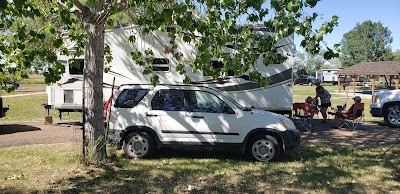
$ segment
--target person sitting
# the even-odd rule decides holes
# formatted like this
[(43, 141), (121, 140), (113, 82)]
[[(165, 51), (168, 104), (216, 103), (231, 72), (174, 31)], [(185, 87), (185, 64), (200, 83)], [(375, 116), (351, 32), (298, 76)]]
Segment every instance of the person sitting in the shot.
[(335, 115), (334, 122), (335, 120), (335, 126), (332, 127), (336, 128), (339, 128), (340, 120), (340, 118), (345, 118), (352, 115), (353, 113), (354, 108), (354, 104), (359, 103), (361, 103), (361, 98), (358, 96), (353, 97), (354, 103), (349, 109), (345, 110), (341, 110), (336, 112)]
[(313, 98), (310, 96), (309, 96), (305, 99), (305, 103), (311, 104), (311, 108), (313, 113), (316, 114), (318, 114), (318, 106), (317, 108), (318, 101), (317, 101), (318, 99)]

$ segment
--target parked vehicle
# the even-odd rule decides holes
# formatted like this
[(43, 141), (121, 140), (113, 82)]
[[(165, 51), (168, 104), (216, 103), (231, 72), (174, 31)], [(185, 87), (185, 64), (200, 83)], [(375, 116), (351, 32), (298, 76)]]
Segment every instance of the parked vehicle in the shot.
[(391, 127), (400, 127), (400, 90), (390, 90), (388, 91), (382, 91), (374, 93), (372, 97), (372, 102), (370, 105), (370, 112), (373, 117), (383, 117), (386, 124)]
[(338, 75), (335, 74), (336, 72), (340, 70), (341, 69), (321, 69), (316, 72), (316, 79), (320, 80), (320, 83), (330, 83), (334, 85), (337, 85), (338, 83)]
[(265, 111), (244, 107), (221, 91), (211, 87), (186, 85), (159, 85), (155, 87), (151, 85), (123, 85), (112, 99), (105, 104), (106, 117), (109, 128), (109, 137), (114, 142), (131, 158), (149, 158), (159, 147), (172, 147), (179, 146), (214, 147), (227, 146), (231, 148), (235, 147), (252, 159), (256, 161), (266, 162), (276, 160), (282, 152), (291, 150), (300, 144), (300, 133), (291, 120), (281, 115)]
[(317, 86), (320, 85), (320, 81), (313, 76), (309, 75), (301, 75), (299, 78), (294, 81), (294, 85), (299, 84), (301, 85), (306, 84), (310, 86), (315, 85)]
[[(217, 88), (237, 101), (243, 106), (256, 108), (284, 114), (290, 114), (292, 107), (292, 73), (294, 48), (293, 35), (278, 41), (276, 46), (279, 53), (290, 57), (282, 64), (276, 64), (264, 65), (261, 52), (255, 68), (266, 76), (269, 81), (269, 85), (261, 87), (258, 83), (249, 80), (248, 73), (238, 76), (230, 75), (219, 81), (214, 80), (210, 77), (199, 71), (195, 72), (191, 70), (189, 65), (195, 58), (197, 52), (193, 44), (184, 42), (178, 38), (176, 40), (180, 52), (184, 55), (182, 58), (187, 64), (185, 66), (188, 77), (197, 85), (203, 85)], [(143, 36), (140, 30), (134, 26), (127, 27), (117, 28), (111, 30), (107, 30), (105, 34), (105, 42), (109, 45), (113, 59), (108, 65), (111, 70), (103, 75), (103, 85), (104, 103), (111, 95), (111, 89), (114, 83), (116, 88), (123, 84), (147, 84), (151, 83), (150, 76), (144, 76), (142, 72), (144, 67), (135, 64), (131, 57), (131, 52), (136, 49), (143, 52), (151, 48), (154, 53), (154, 59), (152, 63), (152, 67), (155, 73), (159, 76), (160, 84), (183, 84), (184, 76), (174, 71), (178, 65), (178, 61), (170, 54), (165, 54), (166, 45), (170, 45), (169, 41), (168, 32), (155, 31)], [(47, 108), (51, 108), (64, 112), (82, 111), (82, 86), (84, 61), (82, 56), (74, 59), (65, 55), (60, 55), (57, 60), (64, 65), (66, 71), (62, 76), (61, 80), (54, 84), (46, 88), (48, 96)], [(211, 68), (221, 68), (224, 64), (216, 60), (210, 60)], [(136, 42), (128, 44), (126, 43), (127, 37), (135, 36)], [(74, 42), (68, 44), (71, 53), (74, 53)], [(271, 34), (261, 28), (256, 29), (261, 33), (265, 33), (266, 36)], [(227, 46), (225, 52), (234, 52), (233, 49)], [(72, 66), (72, 63), (78, 63), (79, 65)]]

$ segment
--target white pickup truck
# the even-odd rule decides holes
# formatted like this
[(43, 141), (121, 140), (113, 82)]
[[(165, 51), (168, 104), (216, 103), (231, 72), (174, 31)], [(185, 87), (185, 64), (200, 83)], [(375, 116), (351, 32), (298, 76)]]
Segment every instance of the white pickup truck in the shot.
[(370, 112), (373, 117), (384, 117), (384, 120), (386, 124), (390, 127), (400, 127), (400, 90), (392, 90), (388, 91), (382, 91), (375, 93), (372, 97), (372, 102), (370, 105)]

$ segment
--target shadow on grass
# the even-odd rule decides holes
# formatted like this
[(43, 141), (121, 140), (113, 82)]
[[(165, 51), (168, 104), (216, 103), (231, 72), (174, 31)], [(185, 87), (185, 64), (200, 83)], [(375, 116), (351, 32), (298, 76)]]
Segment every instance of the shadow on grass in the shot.
[(37, 127), (33, 127), (28, 125), (12, 124), (8, 124), (10, 125), (0, 125), (0, 135), (10, 134), (24, 132), (32, 131), (41, 130), (41, 129)]
[[(368, 152), (368, 148), (360, 148), (336, 146), (301, 146), (300, 148), (282, 155), (279, 161), (272, 163), (249, 162), (243, 159), (242, 155), (232, 150), (209, 150), (175, 149), (162, 149), (153, 159), (141, 160), (133, 160), (122, 157), (117, 157), (113, 164), (103, 165), (75, 176), (67, 180), (60, 180), (49, 192), (76, 193), (182, 193), (271, 193), (275, 192), (294, 193), (302, 193), (311, 191), (333, 193), (347, 193), (351, 192), (362, 193), (384, 193), (394, 188), (381, 185), (389, 181), (399, 181), (400, 174), (399, 160), (400, 148), (388, 154), (377, 158), (375, 153)], [(380, 176), (378, 181), (362, 181), (363, 170), (378, 167), (386, 168), (389, 174)]]

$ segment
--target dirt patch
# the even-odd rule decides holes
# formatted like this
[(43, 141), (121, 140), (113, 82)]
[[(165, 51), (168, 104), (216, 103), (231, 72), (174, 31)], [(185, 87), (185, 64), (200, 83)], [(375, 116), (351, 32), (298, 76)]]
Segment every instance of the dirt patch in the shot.
[(58, 123), (54, 125), (45, 125), (41, 122), (21, 122), (17, 123), (12, 123), (0, 124), (0, 147), (6, 147), (39, 144), (68, 143), (73, 142), (77, 143), (82, 142), (82, 127), (76, 123), (72, 122)]
[(400, 128), (389, 128), (388, 126), (384, 126), (376, 124), (367, 123), (363, 123), (354, 130), (344, 128), (338, 129), (334, 129), (331, 127), (333, 123), (322, 124), (317, 120), (313, 122), (315, 128), (310, 132), (302, 132), (301, 139), (303, 144), (316, 144), (320, 145), (324, 144), (333, 145), (340, 145), (363, 146), (369, 146), (390, 145), (400, 141)]

